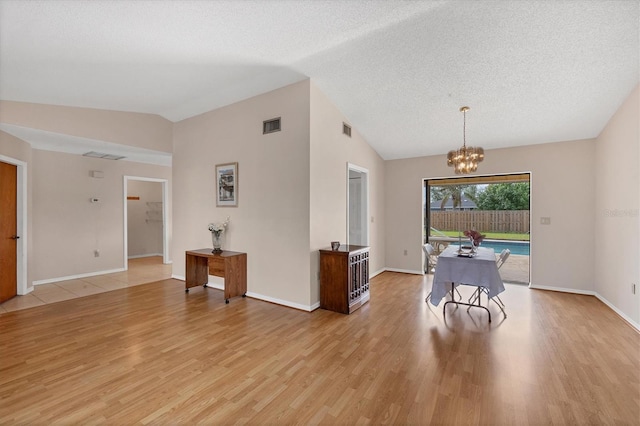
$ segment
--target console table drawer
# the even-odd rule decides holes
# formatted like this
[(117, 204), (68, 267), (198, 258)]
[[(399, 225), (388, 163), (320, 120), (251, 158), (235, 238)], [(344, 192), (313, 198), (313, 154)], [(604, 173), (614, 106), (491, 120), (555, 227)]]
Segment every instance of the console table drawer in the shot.
[(225, 277), (225, 259), (223, 258), (210, 258), (209, 261), (209, 275), (221, 277)]

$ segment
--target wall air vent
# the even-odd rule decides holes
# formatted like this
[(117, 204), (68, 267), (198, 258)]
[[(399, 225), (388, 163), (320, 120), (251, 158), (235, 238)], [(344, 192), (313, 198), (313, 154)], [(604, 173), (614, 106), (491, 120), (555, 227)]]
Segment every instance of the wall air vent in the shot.
[(351, 126), (343, 122), (343, 134), (348, 135), (346, 136), (351, 137)]
[(103, 153), (92, 151), (86, 153), (82, 154), (83, 156), (95, 158), (99, 158), (111, 160), (118, 160), (123, 159), (126, 157), (117, 155)]
[(281, 131), (281, 118), (279, 117), (277, 118), (263, 121), (263, 134), (266, 134)]

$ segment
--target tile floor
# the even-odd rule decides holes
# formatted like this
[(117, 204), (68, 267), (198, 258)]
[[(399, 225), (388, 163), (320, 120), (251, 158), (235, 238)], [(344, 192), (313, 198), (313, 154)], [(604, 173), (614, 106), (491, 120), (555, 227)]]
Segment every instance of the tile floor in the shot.
[(35, 286), (32, 292), (23, 296), (17, 296), (5, 302), (0, 305), (0, 314), (46, 304), (53, 303), (70, 299), (152, 282), (171, 278), (171, 265), (162, 264), (162, 257), (154, 256), (144, 258), (130, 259), (127, 271), (52, 283)]

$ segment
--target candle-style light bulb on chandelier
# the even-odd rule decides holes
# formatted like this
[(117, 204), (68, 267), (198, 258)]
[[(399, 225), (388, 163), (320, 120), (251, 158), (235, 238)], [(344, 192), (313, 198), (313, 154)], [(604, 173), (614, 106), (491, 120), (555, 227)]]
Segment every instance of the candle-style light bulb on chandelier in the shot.
[(447, 165), (454, 167), (456, 174), (466, 174), (477, 171), (478, 163), (484, 160), (484, 150), (480, 147), (466, 147), (466, 112), (470, 109), (468, 106), (464, 106), (459, 109), (463, 114), (463, 145), (460, 149), (449, 151), (447, 158)]

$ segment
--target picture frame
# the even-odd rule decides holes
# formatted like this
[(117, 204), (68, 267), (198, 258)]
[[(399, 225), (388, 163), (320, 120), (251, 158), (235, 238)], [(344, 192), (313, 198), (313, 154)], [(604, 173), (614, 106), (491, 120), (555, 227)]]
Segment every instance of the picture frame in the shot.
[(238, 207), (238, 162), (234, 162), (232, 163), (218, 164), (215, 166), (216, 198), (216, 207)]

